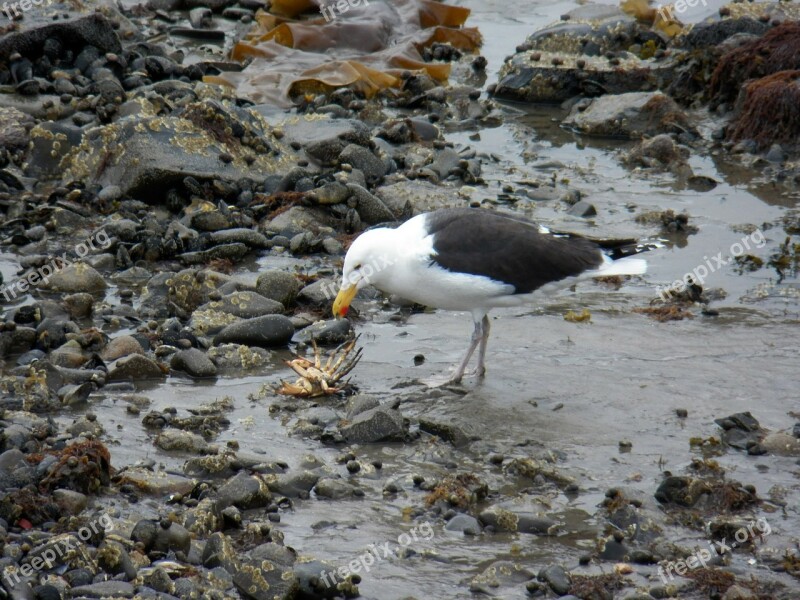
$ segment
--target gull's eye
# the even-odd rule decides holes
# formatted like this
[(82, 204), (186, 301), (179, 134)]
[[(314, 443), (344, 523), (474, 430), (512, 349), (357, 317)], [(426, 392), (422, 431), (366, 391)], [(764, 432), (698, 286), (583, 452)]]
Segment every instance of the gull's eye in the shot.
[(359, 270), (362, 266), (362, 264), (360, 262), (353, 267), (354, 270)]

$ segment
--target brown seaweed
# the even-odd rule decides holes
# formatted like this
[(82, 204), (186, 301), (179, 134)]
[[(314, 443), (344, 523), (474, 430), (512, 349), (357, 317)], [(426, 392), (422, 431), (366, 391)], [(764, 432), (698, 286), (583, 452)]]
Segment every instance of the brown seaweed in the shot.
[[(424, 73), (439, 83), (447, 82), (451, 65), (440, 62), (426, 62), (422, 52), (435, 44), (448, 44), (462, 52), (471, 53), (480, 47), (481, 37), (477, 29), (463, 27), (470, 10), (429, 0), (399, 0), (390, 4), (374, 4), (350, 8), (329, 21), (316, 15), (321, 3), (308, 0), (282, 0), (272, 3), (270, 12), (259, 11), (254, 28), (232, 49), (231, 58), (241, 61), (252, 60), (240, 73), (229, 72), (205, 77), (205, 82), (235, 87), (238, 93), (255, 101), (289, 107), (296, 98), (309, 94), (329, 93), (337, 88), (348, 86), (368, 98), (384, 90), (401, 88), (403, 73), (408, 71)], [(313, 18), (302, 18), (313, 10)]]

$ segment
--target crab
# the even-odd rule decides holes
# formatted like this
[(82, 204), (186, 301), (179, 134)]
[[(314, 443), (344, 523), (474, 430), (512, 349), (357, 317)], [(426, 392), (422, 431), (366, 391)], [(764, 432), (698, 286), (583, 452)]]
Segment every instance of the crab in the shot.
[(312, 341), (314, 352), (314, 361), (298, 356), (291, 360), (284, 361), (286, 365), (293, 369), (300, 377), (293, 383), (282, 382), (276, 392), (285, 395), (310, 398), (332, 395), (344, 390), (347, 386), (347, 381), (339, 383), (357, 364), (361, 357), (363, 348), (359, 348), (354, 355), (348, 359), (348, 355), (354, 350), (358, 337), (336, 348), (331, 354), (323, 367), (320, 352), (316, 342)]

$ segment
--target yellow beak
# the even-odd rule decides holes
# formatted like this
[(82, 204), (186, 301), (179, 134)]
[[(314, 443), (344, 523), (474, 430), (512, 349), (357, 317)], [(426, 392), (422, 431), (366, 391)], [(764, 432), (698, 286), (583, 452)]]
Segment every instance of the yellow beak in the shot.
[(356, 285), (350, 285), (342, 288), (338, 293), (334, 301), (332, 310), (333, 314), (336, 318), (344, 317), (347, 313), (351, 303), (355, 296), (358, 290)]

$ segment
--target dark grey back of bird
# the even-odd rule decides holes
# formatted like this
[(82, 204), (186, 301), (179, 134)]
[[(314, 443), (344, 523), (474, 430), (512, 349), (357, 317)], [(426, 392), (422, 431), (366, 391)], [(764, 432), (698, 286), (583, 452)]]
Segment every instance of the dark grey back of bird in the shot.
[(524, 218), (480, 209), (457, 208), (438, 210), (427, 214), (426, 225), (429, 233), (433, 235), (433, 247), (436, 255), (431, 257), (431, 262), (451, 271), (483, 276), (514, 286), (516, 294), (529, 293), (548, 283), (558, 281), (598, 267), (603, 261), (601, 247), (589, 240), (575, 235), (556, 236), (540, 233), (536, 224)]

